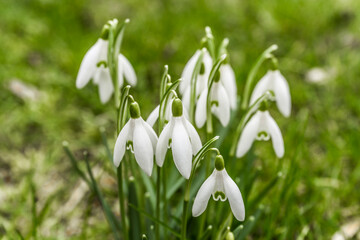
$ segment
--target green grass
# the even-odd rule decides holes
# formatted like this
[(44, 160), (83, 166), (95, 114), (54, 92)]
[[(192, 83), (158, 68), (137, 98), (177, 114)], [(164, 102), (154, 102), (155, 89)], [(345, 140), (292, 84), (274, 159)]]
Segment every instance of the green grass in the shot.
[[(90, 84), (82, 90), (75, 89), (75, 81), (79, 65), (85, 52), (97, 39), (103, 24), (110, 18), (131, 19), (124, 37), (123, 52), (133, 64), (138, 76), (138, 85), (130, 91), (140, 103), (144, 117), (158, 104), (158, 92), (163, 66), (167, 63), (173, 79), (179, 78), (186, 62), (198, 47), (206, 25), (210, 26), (218, 44), (224, 36), (230, 39), (229, 49), (232, 65), (236, 73), (240, 95), (249, 70), (261, 52), (273, 43), (279, 44), (278, 56), (280, 69), (290, 84), (293, 106), (291, 118), (285, 119), (277, 111), (272, 112), (284, 135), (286, 154), (283, 160), (275, 160), (270, 144), (258, 143), (253, 147), (255, 155), (233, 162), (238, 168), (228, 170), (230, 175), (241, 179), (245, 174), (237, 169), (248, 169), (249, 177), (261, 168), (255, 183), (244, 198), (252, 200), (276, 176), (280, 168), (283, 175), (272, 190), (261, 201), (265, 207), (247, 239), (295, 239), (306, 233), (305, 239), (328, 239), (345, 223), (359, 217), (360, 157), (359, 145), (360, 87), (359, 83), (360, 69), (360, 5), (358, 1), (313, 0), (241, 1), (226, 0), (220, 1), (139, 1), (79, 1), (19, 0), (15, 1), (0, 1), (0, 165), (0, 234), (6, 239), (20, 239), (19, 233), (29, 239), (34, 232), (32, 211), (36, 205), (38, 227), (36, 233), (39, 239), (111, 239), (111, 233), (95, 197), (87, 190), (83, 199), (70, 212), (60, 212), (80, 181), (62, 150), (62, 141), (67, 140), (76, 156), (81, 159), (83, 150), (89, 151), (91, 164), (104, 169), (100, 183), (105, 195), (117, 213), (116, 182), (103, 145), (99, 128), (105, 127), (111, 150), (114, 143), (115, 115), (111, 104), (104, 106), (98, 101), (97, 88)], [(42, 94), (39, 101), (22, 100), (9, 91), (9, 83), (14, 77), (36, 87)], [(324, 84), (308, 83), (305, 74), (313, 67), (322, 67), (332, 73)], [(227, 139), (219, 150), (226, 152), (232, 139)], [(258, 207), (247, 209), (247, 218), (256, 213)], [(246, 182), (239, 184), (244, 196)], [(257, 80), (266, 70), (265, 64), (258, 75)]]

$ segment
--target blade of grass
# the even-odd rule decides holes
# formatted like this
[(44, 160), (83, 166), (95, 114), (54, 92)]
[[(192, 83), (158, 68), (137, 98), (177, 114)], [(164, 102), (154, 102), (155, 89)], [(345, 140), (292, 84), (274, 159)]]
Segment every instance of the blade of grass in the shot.
[(120, 237), (118, 231), (117, 233), (117, 228), (114, 219), (116, 218), (115, 217), (111, 211), (109, 206), (103, 197), (102, 193), (99, 188), (95, 179), (94, 178), (90, 165), (90, 164), (87, 157), (87, 153), (84, 153), (87, 170), (91, 180), (92, 187), (94, 191), (99, 199), (102, 206), (107, 220), (113, 233), (114, 237), (116, 240), (120, 240)]
[(132, 208), (133, 208), (144, 215), (145, 216), (152, 220), (153, 221), (161, 225), (167, 229), (175, 235), (173, 236), (179, 237), (177, 238), (181, 238), (181, 236), (177, 231), (173, 229), (165, 223), (155, 218), (143, 210), (138, 208), (132, 204), (131, 203), (127, 204)]

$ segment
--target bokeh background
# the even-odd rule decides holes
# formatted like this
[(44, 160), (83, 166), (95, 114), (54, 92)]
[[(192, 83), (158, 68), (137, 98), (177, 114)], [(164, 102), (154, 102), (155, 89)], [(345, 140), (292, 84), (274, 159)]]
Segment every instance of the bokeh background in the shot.
[[(94, 85), (90, 84), (81, 90), (75, 88), (76, 75), (83, 56), (99, 36), (103, 23), (112, 18), (131, 19), (124, 37), (122, 52), (132, 62), (138, 77), (138, 84), (131, 92), (141, 105), (144, 118), (158, 103), (158, 88), (164, 65), (168, 64), (173, 79), (179, 78), (185, 64), (199, 46), (206, 26), (210, 26), (218, 44), (225, 37), (230, 38), (229, 51), (232, 65), (236, 73), (239, 92), (241, 96), (246, 77), (252, 65), (263, 50), (275, 42), (280, 48), (275, 54), (279, 60), (279, 68), (288, 81), (291, 89), (293, 106), (291, 118), (285, 119), (279, 113), (274, 113), (284, 136), (286, 153), (283, 170), (288, 181), (281, 182), (263, 202), (268, 206), (247, 239), (330, 239), (337, 232), (354, 230), (349, 239), (359, 239), (360, 219), (360, 165), (359, 161), (360, 71), (360, 0), (288, 0), (264, 1), (257, 0), (169, 1), (111, 0), (102, 1), (68, 0), (55, 1), (47, 0), (0, 0), (0, 235), (7, 239), (31, 238), (34, 212), (38, 214), (37, 233), (40, 239), (111, 239), (111, 234), (96, 198), (79, 179), (62, 149), (62, 141), (67, 140), (76, 156), (80, 157), (83, 150), (89, 151), (94, 170), (108, 199), (116, 199), (116, 183), (107, 160), (99, 129), (104, 128), (111, 147), (114, 141), (115, 116), (112, 103), (101, 105)], [(260, 157), (249, 171), (262, 168), (259, 188), (275, 175), (278, 160), (274, 158), (270, 144), (256, 144), (255, 154)], [(267, 69), (266, 63), (257, 76), (258, 80)]]

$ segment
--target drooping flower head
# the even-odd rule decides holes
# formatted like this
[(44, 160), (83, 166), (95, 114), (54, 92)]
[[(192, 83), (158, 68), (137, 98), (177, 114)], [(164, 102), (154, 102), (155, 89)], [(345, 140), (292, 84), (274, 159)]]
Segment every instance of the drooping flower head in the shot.
[[(88, 50), (83, 59), (80, 66), (76, 81), (76, 87), (80, 89), (87, 85), (91, 78), (94, 84), (98, 86), (100, 99), (102, 103), (108, 102), (110, 98), (114, 91), (114, 88), (110, 73), (108, 66), (108, 43), (109, 45), (108, 36), (109, 32), (108, 25), (105, 25), (102, 32), (101, 36), (93, 46)], [(137, 80), (135, 72), (132, 66), (128, 60), (120, 53), (118, 56), (118, 77), (119, 87), (121, 88), (124, 82), (124, 76), (129, 84), (133, 86), (136, 85)]]
[(237, 106), (237, 89), (235, 73), (229, 63), (224, 63), (226, 64), (221, 65), (219, 70), (220, 72), (220, 81), (224, 87), (226, 91), (229, 98), (230, 106), (232, 110), (235, 110)]
[[(211, 105), (211, 111), (220, 121), (223, 126), (225, 126), (229, 123), (230, 117), (230, 100), (227, 92), (222, 84), (220, 80), (220, 73), (218, 72), (216, 76), (212, 86), (210, 90), (210, 95), (209, 97)], [(195, 113), (195, 121), (198, 128), (201, 128), (205, 124), (207, 116), (207, 108), (208, 88), (205, 88), (201, 94), (197, 103)]]
[(172, 153), (175, 164), (180, 173), (184, 178), (189, 179), (192, 167), (192, 156), (197, 154), (196, 153), (200, 150), (202, 146), (200, 138), (194, 127), (191, 124), (183, 115), (183, 106), (181, 100), (177, 98), (172, 103), (172, 116), (169, 122), (165, 127), (161, 133), (159, 139), (156, 149), (156, 159), (157, 165), (161, 167), (164, 162), (166, 153), (168, 148), (172, 147)]
[(245, 217), (245, 209), (244, 204), (241, 193), (235, 182), (232, 180), (225, 169), (223, 157), (221, 155), (217, 155), (215, 159), (215, 168), (213, 172), (206, 180), (201, 186), (195, 198), (194, 203), (192, 209), (192, 215), (196, 217), (202, 214), (206, 209), (209, 200), (211, 195), (215, 201), (222, 200), (220, 201), (225, 201), (228, 199), (232, 211), (236, 219), (240, 221), (244, 221)]
[(271, 138), (273, 147), (276, 154), (279, 158), (283, 157), (284, 153), (284, 144), (282, 135), (280, 130), (277, 124), (270, 114), (267, 110), (262, 109), (256, 112), (245, 126), (241, 135), (237, 146), (236, 155), (237, 157), (241, 157), (245, 155), (249, 150), (253, 144), (254, 140), (267, 141)]
[[(172, 115), (171, 111), (172, 105), (172, 103), (175, 98), (174, 93), (172, 92), (170, 92), (168, 97), (167, 102), (165, 105), (164, 121), (166, 125), (169, 122)], [(159, 117), (160, 105), (158, 105), (149, 115), (146, 121), (149, 125), (153, 127), (155, 123), (158, 119)], [(189, 119), (188, 113), (185, 110), (183, 113), (186, 119)], [(167, 90), (173, 84), (169, 83), (167, 85)]]
[(275, 94), (276, 104), (279, 110), (285, 117), (289, 117), (291, 113), (291, 97), (288, 83), (279, 70), (269, 70), (259, 81), (256, 85), (252, 93), (250, 100), (250, 106), (262, 95), (267, 91), (271, 90)]
[(114, 151), (114, 164), (117, 168), (119, 166), (122, 160), (125, 153), (126, 149), (130, 149), (134, 154), (136, 160), (139, 165), (144, 172), (150, 177), (152, 172), (153, 167), (154, 157), (156, 147), (158, 139), (156, 134), (149, 124), (147, 123), (141, 118), (139, 106), (137, 102), (130, 103), (130, 118), (123, 128), (120, 132), (116, 141)]
[(194, 69), (197, 61), (202, 50), (204, 52), (202, 62), (200, 67), (200, 71), (196, 79), (196, 88), (195, 93), (197, 98), (203, 90), (207, 88), (208, 80), (211, 70), (213, 62), (211, 57), (208, 51), (204, 48), (201, 50), (197, 50), (195, 54), (191, 58), (186, 65), (183, 71), (182, 76), (182, 80), (184, 80), (180, 83), (179, 90), (182, 95), (183, 95), (182, 100), (186, 109), (189, 110), (191, 95), (191, 80)]

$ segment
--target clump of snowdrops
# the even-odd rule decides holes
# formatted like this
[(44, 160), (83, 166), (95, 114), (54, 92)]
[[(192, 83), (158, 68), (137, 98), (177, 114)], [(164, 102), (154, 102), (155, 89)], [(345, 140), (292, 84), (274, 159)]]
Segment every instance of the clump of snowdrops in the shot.
[[(285, 118), (290, 116), (291, 108), (291, 98), (288, 83), (278, 69), (278, 59), (272, 54), (278, 46), (272, 45), (262, 53), (250, 71), (246, 80), (238, 82), (230, 62), (230, 57), (227, 48), (229, 40), (224, 38), (217, 48), (210, 27), (205, 27), (205, 35), (200, 43), (200, 47), (185, 65), (180, 79), (173, 81), (166, 65), (160, 82), (159, 103), (147, 118), (141, 114), (141, 99), (130, 94), (131, 86), (135, 87), (138, 80), (132, 65), (121, 52), (121, 45), (125, 28), (129, 22), (127, 18), (122, 24), (115, 19), (109, 21), (104, 25), (100, 37), (84, 56), (76, 80), (76, 88), (84, 88), (91, 80), (98, 88), (100, 100), (103, 104), (114, 103), (117, 119), (113, 130), (116, 135), (116, 142), (112, 153), (108, 154), (117, 174), (120, 220), (105, 199), (93, 174), (85, 152), (84, 155), (87, 172), (82, 171), (65, 141), (64, 148), (70, 158), (74, 168), (99, 198), (106, 217), (115, 239), (236, 239), (247, 236), (247, 221), (254, 221), (255, 216), (246, 214), (249, 204), (251, 209), (262, 208), (260, 202), (275, 183), (270, 183), (250, 203), (247, 196), (242, 196), (240, 186), (247, 185), (233, 172), (232, 176), (228, 174), (227, 169), (233, 169), (250, 150), (255, 140), (260, 141), (272, 141), (275, 157), (282, 158), (285, 153), (283, 138), (280, 129), (268, 110), (275, 106)], [(257, 82), (257, 72), (266, 61), (271, 69)], [(230, 147), (226, 147), (222, 144), (227, 137), (233, 139)], [(245, 82), (243, 95), (238, 94), (237, 87)]]

